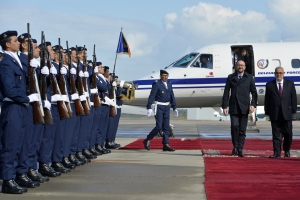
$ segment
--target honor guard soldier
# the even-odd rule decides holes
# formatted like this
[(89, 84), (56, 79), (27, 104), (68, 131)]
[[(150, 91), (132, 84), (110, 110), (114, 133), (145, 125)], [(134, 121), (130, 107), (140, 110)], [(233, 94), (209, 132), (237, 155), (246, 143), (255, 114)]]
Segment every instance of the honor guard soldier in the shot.
[(175, 151), (175, 149), (169, 146), (169, 136), (170, 106), (171, 105), (173, 109), (175, 117), (178, 117), (178, 112), (176, 108), (176, 102), (173, 91), (172, 85), (168, 80), (168, 72), (164, 70), (160, 70), (160, 80), (158, 80), (152, 84), (152, 88), (148, 100), (147, 107), (148, 113), (147, 111), (148, 118), (152, 112), (151, 105), (155, 99), (154, 106), (154, 113), (156, 121), (156, 125), (154, 129), (147, 135), (147, 138), (143, 142), (145, 149), (150, 150), (150, 140), (154, 138), (161, 129), (163, 132), (163, 141), (162, 139), (163, 147), (163, 151)]
[(0, 93), (2, 94), (4, 102), (2, 106), (1, 117), (1, 127), (3, 131), (1, 140), (2, 144), (2, 148), (0, 156), (0, 179), (3, 179), (2, 189), (2, 193), (22, 194), (22, 193), (27, 191), (27, 187), (23, 187), (16, 183), (15, 179), (22, 183), (26, 183), (33, 182), (27, 177), (26, 173), (16, 175), (16, 169), (20, 153), (25, 135), (25, 130), (28, 114), (28, 109), (27, 107), (30, 102), (39, 101), (39, 96), (36, 92), (28, 96), (26, 95), (26, 74), (19, 58), (16, 52), (20, 49), (20, 44), (17, 38), (17, 31), (8, 31), (0, 34), (0, 43), (5, 55), (0, 63)]

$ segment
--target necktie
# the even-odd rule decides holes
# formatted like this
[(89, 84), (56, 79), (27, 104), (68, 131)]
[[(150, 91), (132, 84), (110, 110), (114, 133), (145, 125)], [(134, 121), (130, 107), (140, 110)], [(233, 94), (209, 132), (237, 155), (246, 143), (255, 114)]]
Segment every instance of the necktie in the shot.
[(279, 94), (281, 98), (282, 96), (282, 90), (281, 83), (277, 83), (279, 84)]
[(242, 76), (238, 76), (240, 80), (242, 77)]

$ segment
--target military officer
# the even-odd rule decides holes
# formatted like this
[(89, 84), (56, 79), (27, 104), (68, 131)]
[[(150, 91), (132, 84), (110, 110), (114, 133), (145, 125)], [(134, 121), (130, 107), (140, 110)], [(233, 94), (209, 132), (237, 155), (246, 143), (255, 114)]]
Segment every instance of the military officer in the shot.
[(178, 112), (176, 108), (176, 102), (175, 97), (173, 91), (171, 82), (168, 81), (168, 76), (169, 76), (168, 72), (164, 70), (160, 70), (160, 80), (155, 81), (152, 85), (152, 88), (148, 99), (147, 108), (147, 114), (149, 118), (152, 112), (151, 105), (155, 99), (154, 106), (154, 113), (156, 121), (156, 125), (152, 131), (148, 134), (146, 139), (143, 142), (145, 149), (150, 150), (150, 140), (154, 138), (161, 129), (163, 132), (163, 141), (162, 139), (163, 147), (163, 151), (175, 151), (175, 149), (169, 146), (169, 137), (170, 103), (173, 110), (175, 117), (178, 117)]

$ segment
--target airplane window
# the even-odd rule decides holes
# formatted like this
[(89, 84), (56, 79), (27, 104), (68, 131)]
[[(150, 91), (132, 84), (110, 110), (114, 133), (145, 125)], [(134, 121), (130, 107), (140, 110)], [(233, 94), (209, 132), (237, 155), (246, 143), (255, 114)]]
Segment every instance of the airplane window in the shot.
[(291, 64), (293, 69), (294, 68), (300, 68), (300, 60), (298, 59), (292, 59)]
[(196, 53), (191, 53), (185, 56), (181, 59), (176, 62), (175, 63), (172, 67), (176, 67), (185, 68), (189, 65), (189, 63), (195, 59), (195, 57), (196, 57), (200, 54)]
[(210, 54), (201, 54), (191, 66), (192, 67), (196, 67), (203, 68), (212, 69), (213, 67), (213, 61), (212, 57), (214, 57)]

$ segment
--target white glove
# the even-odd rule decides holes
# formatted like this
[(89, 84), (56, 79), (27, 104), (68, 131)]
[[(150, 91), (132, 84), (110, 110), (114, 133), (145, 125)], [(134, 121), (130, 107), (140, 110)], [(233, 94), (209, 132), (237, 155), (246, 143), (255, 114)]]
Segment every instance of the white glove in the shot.
[(97, 65), (94, 69), (94, 73), (98, 73), (98, 67)]
[(178, 110), (176, 109), (172, 112), (174, 112), (174, 116), (177, 117), (178, 117)]
[(88, 78), (89, 77), (89, 73), (86, 71), (82, 74), (84, 74), (84, 77)]
[(76, 70), (73, 68), (71, 68), (70, 72), (72, 75), (76, 75)]
[(112, 103), (111, 99), (106, 96), (105, 97), (104, 99), (106, 104), (112, 105)]
[(78, 93), (73, 93), (75, 94), (71, 94), (71, 99), (74, 100), (80, 99), (79, 98), (79, 97)]
[(152, 109), (148, 109), (147, 112), (147, 116), (150, 117), (152, 113)]
[(80, 97), (80, 101), (86, 101), (86, 96), (84, 95), (80, 95), (82, 96), (78, 96)]
[(65, 75), (67, 74), (67, 69), (64, 67), (63, 66), (60, 70), (60, 74)]
[(68, 102), (69, 102), (69, 100), (68, 95), (62, 95), (63, 101)]
[(29, 103), (30, 102), (40, 101), (38, 100), (40, 99), (38, 94), (36, 93), (32, 93), (34, 94), (30, 94), (28, 97), (29, 99)]
[(110, 99), (110, 105), (112, 106), (116, 106), (114, 99)]
[(50, 69), (50, 73), (54, 75), (58, 74), (57, 73), (57, 72), (56, 68), (52, 65)]
[(49, 111), (51, 108), (51, 103), (47, 100), (45, 100), (44, 103), (44, 108), (47, 108)]
[(54, 94), (56, 95), (51, 96), (51, 102), (63, 101), (63, 99), (61, 95), (59, 94)]
[(116, 83), (115, 80), (112, 84), (113, 87), (116, 87)]
[(79, 73), (79, 77), (84, 77), (84, 74), (81, 70)]
[(89, 93), (87, 92), (85, 92), (85, 96), (88, 98), (89, 97)]
[(125, 82), (125, 80), (121, 80), (120, 83), (120, 87), (122, 88)]
[(94, 89), (90, 89), (90, 93), (92, 94), (96, 94), (98, 91), (98, 89), (96, 88)]
[(34, 68), (37, 68), (39, 66), (39, 62), (35, 59), (31, 59), (30, 62), (30, 66)]
[(48, 76), (49, 74), (49, 70), (47, 66), (44, 66), (41, 70), (41, 74), (46, 75)]

